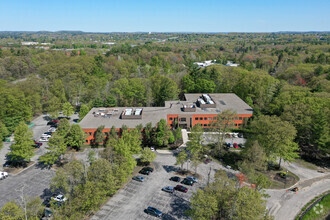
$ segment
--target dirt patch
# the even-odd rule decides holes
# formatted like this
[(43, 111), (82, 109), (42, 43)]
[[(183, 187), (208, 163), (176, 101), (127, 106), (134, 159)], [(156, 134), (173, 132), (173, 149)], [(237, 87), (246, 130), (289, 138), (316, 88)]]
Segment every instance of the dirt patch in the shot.
[(10, 173), (8, 174), (13, 174), (13, 175), (17, 174), (25, 169), (26, 169), (34, 165), (36, 163), (32, 161), (28, 163), (27, 162), (26, 166), (22, 167), (8, 167), (4, 168), (4, 171)]
[(264, 173), (269, 179), (271, 182), (271, 186), (268, 188), (275, 189), (284, 189), (289, 187), (293, 185), (299, 181), (299, 177), (290, 172), (288, 172), (285, 178), (280, 175), (280, 172), (273, 171), (269, 171), (265, 173)]

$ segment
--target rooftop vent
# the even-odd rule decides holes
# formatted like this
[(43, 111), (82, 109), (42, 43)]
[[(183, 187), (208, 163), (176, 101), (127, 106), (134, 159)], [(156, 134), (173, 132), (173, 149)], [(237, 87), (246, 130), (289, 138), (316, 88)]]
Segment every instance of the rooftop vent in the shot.
[(222, 105), (226, 105), (226, 103), (224, 101), (220, 100), (219, 101)]

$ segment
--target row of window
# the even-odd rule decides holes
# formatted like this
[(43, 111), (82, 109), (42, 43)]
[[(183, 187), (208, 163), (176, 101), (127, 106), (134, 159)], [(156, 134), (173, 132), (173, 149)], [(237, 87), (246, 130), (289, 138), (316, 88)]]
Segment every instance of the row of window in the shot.
[[(212, 117), (203, 117), (205, 118), (201, 117), (195, 117), (195, 120), (212, 120)], [(243, 117), (235, 117), (234, 120), (243, 120)], [(182, 121), (186, 121), (186, 118), (181, 118), (180, 120)], [(171, 121), (174, 119), (171, 117), (168, 119)], [(216, 117), (213, 117), (213, 120), (216, 120)]]

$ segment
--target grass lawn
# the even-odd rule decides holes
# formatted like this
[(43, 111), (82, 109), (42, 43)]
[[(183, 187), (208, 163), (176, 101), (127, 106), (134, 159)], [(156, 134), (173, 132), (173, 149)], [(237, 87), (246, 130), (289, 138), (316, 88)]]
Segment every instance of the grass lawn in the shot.
[(303, 216), (302, 220), (320, 220), (327, 219), (330, 213), (330, 194), (329, 194), (326, 196), (318, 203)]
[(316, 170), (320, 169), (320, 167), (316, 166), (316, 165), (301, 159), (296, 159), (294, 162), (300, 165), (301, 166), (302, 166), (309, 169)]

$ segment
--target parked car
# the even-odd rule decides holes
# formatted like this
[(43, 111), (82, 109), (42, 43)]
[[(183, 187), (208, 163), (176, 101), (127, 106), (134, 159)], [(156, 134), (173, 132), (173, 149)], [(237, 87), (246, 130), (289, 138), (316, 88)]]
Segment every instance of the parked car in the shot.
[(52, 132), (44, 132), (44, 134), (48, 135), (52, 135)]
[(293, 188), (289, 190), (295, 192), (299, 191), (299, 188), (297, 187), (293, 187), (295, 188)]
[(173, 193), (174, 191), (174, 187), (166, 186), (167, 187), (163, 187), (162, 190), (163, 191), (170, 193)]
[(41, 137), (50, 138), (52, 136), (50, 135), (45, 133), (41, 135)]
[(56, 124), (57, 124), (57, 123), (50, 121), (46, 124), (51, 126)]
[(6, 172), (0, 172), (0, 180), (4, 179), (8, 177), (8, 173)]
[(177, 176), (174, 176), (170, 178), (170, 180), (176, 182), (180, 182), (181, 180), (181, 178)]
[(145, 181), (144, 180), (144, 177), (140, 176), (135, 176), (131, 179), (141, 182)]
[(35, 140), (34, 142), (36, 146), (37, 145), (42, 146), (44, 144)]
[(150, 147), (151, 152), (152, 151), (155, 151), (154, 147)]
[(155, 171), (154, 170), (154, 169), (150, 167), (145, 167), (141, 169), (151, 172)]
[(225, 146), (228, 148), (232, 147), (231, 146), (231, 144), (229, 143), (225, 143)]
[(151, 172), (143, 169), (142, 168), (139, 172), (140, 174), (149, 175)]
[(64, 202), (68, 199), (62, 194), (58, 194), (57, 196), (53, 197), (54, 200), (60, 202)]
[(194, 183), (198, 183), (198, 179), (195, 177), (191, 176), (187, 176), (186, 179), (193, 181)]
[(238, 133), (232, 133), (232, 137), (234, 138), (238, 138)]
[(207, 164), (211, 162), (213, 160), (209, 158), (206, 158), (205, 160), (205, 164)]
[(187, 193), (188, 190), (189, 189), (181, 185), (176, 185), (178, 186), (174, 187), (175, 190)]
[(55, 127), (51, 127), (51, 129), (50, 127), (48, 131), (53, 133), (54, 131), (55, 133), (56, 129)]
[(235, 148), (239, 148), (238, 144), (236, 143), (234, 143), (233, 146)]
[(157, 217), (162, 217), (163, 213), (157, 209), (153, 207), (151, 207), (149, 206), (145, 211), (146, 213)]
[(237, 145), (239, 146), (237, 147), (241, 148), (245, 148), (245, 146), (241, 143)]
[(191, 180), (186, 178), (182, 181), (180, 182), (183, 184), (193, 186), (194, 184), (195, 183)]
[(44, 210), (43, 214), (42, 218), (43, 217), (42, 219), (49, 219), (52, 215), (52, 210), (51, 209), (46, 207)]
[(39, 142), (48, 142), (49, 141), (47, 137), (41, 137), (39, 140)]
[(243, 134), (241, 133), (239, 133), (238, 136), (239, 138), (243, 138)]

